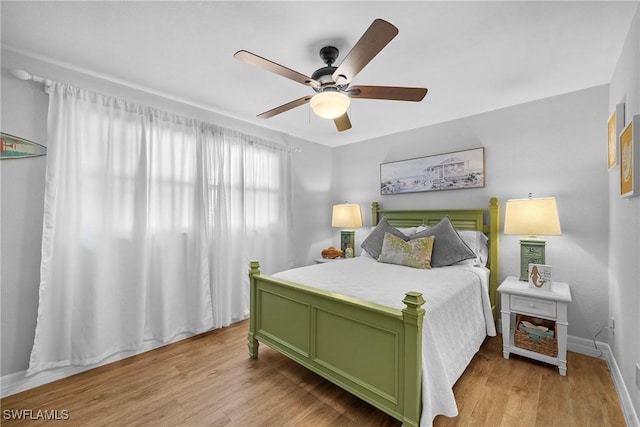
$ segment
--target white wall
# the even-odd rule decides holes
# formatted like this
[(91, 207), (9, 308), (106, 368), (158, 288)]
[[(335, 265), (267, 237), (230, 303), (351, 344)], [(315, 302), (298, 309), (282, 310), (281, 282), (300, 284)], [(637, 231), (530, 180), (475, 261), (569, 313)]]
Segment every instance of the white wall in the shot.
[[(44, 189), (46, 156), (32, 158), (0, 161), (0, 226), (1, 238), (0, 275), (1, 305), (0, 309), (1, 375), (19, 371), (26, 368), (33, 341), (36, 322), (40, 272), (40, 252), (42, 233)], [(47, 97), (38, 85), (26, 85), (9, 75), (7, 70), (2, 69), (1, 82), (2, 131), (46, 145), (46, 125)]]
[[(492, 196), (499, 197), (503, 212), (505, 199), (526, 197), (530, 191), (535, 197), (556, 196), (563, 235), (547, 237), (547, 262), (553, 265), (555, 280), (570, 282), (574, 301), (569, 308), (569, 335), (590, 339), (607, 323), (608, 191), (605, 151), (608, 86), (601, 86), (590, 89), (525, 104), (334, 149), (334, 175), (333, 198), (361, 204), (367, 216), (365, 222), (370, 225), (369, 205), (373, 201), (379, 201), (386, 209), (485, 207)], [(485, 147), (486, 188), (380, 196), (379, 189), (379, 163), (443, 153), (477, 147)], [(519, 236), (500, 236), (500, 278), (519, 274)], [(363, 231), (355, 235), (361, 237), (367, 233)]]
[[(640, 364), (640, 197), (625, 199), (620, 198), (619, 165), (609, 173), (609, 255), (610, 263), (609, 286), (609, 313), (615, 320), (615, 334), (610, 335), (609, 343), (634, 407), (636, 414), (640, 414), (640, 391), (635, 384), (635, 364)], [(610, 113), (615, 111), (615, 104), (625, 102), (625, 124), (629, 122), (634, 115), (640, 115), (640, 8), (635, 14), (632, 24), (621, 53), (610, 87), (608, 108)], [(640, 173), (639, 165), (636, 165), (636, 173)]]
[(332, 149), (316, 144), (306, 144), (301, 153), (294, 154), (293, 164), (295, 173), (293, 186), (295, 211), (294, 216), (294, 266), (301, 266), (313, 264), (313, 259), (320, 258), (322, 249), (334, 244), (331, 240), (333, 231), (330, 227), (332, 211), (332, 203), (330, 189), (333, 170), (332, 161)]
[[(2, 95), (2, 131), (46, 145), (46, 123), (48, 98), (41, 85), (18, 80), (9, 73), (10, 69), (21, 68), (35, 74), (153, 106), (168, 111), (235, 129), (275, 141), (283, 142), (302, 151), (293, 154), (294, 206), (294, 241), (301, 250), (294, 253), (294, 262), (298, 265), (311, 263), (322, 242), (329, 240), (329, 230), (316, 226), (327, 220), (325, 210), (328, 204), (331, 169), (331, 149), (274, 132), (198, 108), (61, 67), (3, 49), (1, 81)], [(0, 161), (2, 253), (0, 259), (1, 289), (1, 331), (0, 375), (4, 376), (27, 369), (35, 331), (38, 297), (46, 157)]]

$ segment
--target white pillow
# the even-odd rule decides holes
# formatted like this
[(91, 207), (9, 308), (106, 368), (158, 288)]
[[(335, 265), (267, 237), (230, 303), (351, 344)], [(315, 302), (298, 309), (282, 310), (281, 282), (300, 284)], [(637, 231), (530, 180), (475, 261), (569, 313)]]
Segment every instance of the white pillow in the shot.
[(400, 231), (404, 234), (404, 235), (409, 237), (417, 232), (417, 227), (413, 227), (401, 228), (395, 227)]
[(456, 265), (465, 265), (486, 266), (488, 259), (489, 252), (488, 245), (488, 237), (483, 233), (479, 231), (469, 230), (458, 230), (458, 233), (461, 238), (472, 250), (476, 254), (476, 258), (462, 261)]
[(364, 248), (361, 252), (360, 257), (371, 258), (373, 258)]
[[(457, 230), (459, 235), (462, 239), (476, 255), (476, 258), (461, 261), (455, 264), (458, 265), (463, 265), (486, 266), (488, 259), (489, 250), (488, 249), (488, 237), (483, 232), (472, 230)], [(417, 227), (416, 233), (419, 233), (430, 228), (429, 226), (423, 224)]]

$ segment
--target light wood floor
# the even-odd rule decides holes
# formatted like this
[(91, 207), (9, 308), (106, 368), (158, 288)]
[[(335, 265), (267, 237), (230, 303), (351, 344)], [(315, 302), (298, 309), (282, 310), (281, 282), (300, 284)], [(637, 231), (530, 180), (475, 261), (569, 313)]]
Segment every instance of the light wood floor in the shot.
[[(67, 378), (2, 399), (2, 425), (52, 425), (51, 421), (15, 421), (5, 419), (6, 410), (30, 409), (35, 417), (39, 409), (50, 411), (68, 411), (69, 421), (57, 421), (53, 425), (100, 426), (396, 426), (400, 423), (265, 346), (261, 346), (259, 359), (253, 360), (248, 357), (246, 342), (248, 325), (246, 321)], [(499, 336), (487, 340), (454, 388), (460, 414), (454, 418), (440, 416), (435, 419), (434, 426), (624, 426), (625, 422), (605, 361), (569, 352), (568, 377), (561, 377), (555, 367), (515, 356), (508, 360), (502, 359), (501, 340)]]

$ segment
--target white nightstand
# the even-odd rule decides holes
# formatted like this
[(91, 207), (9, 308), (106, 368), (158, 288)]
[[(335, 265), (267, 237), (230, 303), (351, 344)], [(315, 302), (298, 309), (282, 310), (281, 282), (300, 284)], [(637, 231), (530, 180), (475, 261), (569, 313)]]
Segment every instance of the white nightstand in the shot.
[[(567, 305), (572, 300), (569, 284), (553, 281), (551, 290), (542, 290), (529, 288), (528, 282), (521, 281), (516, 277), (507, 277), (497, 289), (501, 296), (501, 310), (503, 349), (503, 355), (505, 359), (509, 358), (510, 353), (516, 354), (558, 366), (560, 375), (566, 376), (567, 364)], [(557, 358), (515, 346), (514, 341), (515, 314), (522, 314), (554, 321), (556, 325), (558, 352)]]

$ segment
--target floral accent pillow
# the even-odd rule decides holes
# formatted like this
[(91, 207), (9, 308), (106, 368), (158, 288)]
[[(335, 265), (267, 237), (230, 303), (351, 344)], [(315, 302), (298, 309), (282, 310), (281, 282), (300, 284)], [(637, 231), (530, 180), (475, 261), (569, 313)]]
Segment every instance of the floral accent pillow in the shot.
[(430, 269), (433, 246), (435, 238), (434, 236), (407, 241), (390, 233), (385, 233), (382, 248), (377, 261), (381, 262), (402, 265), (422, 269)]

